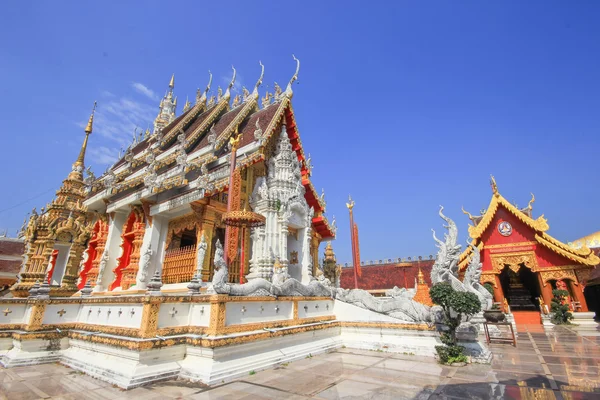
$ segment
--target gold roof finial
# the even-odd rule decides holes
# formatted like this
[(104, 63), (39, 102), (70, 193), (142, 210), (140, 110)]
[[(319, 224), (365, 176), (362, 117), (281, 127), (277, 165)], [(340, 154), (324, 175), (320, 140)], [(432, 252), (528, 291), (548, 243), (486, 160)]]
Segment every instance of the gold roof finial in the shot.
[(169, 87), (171, 90), (174, 89), (174, 72), (173, 74), (170, 81), (169, 86)]
[(285, 93), (287, 97), (291, 99), (293, 95), (292, 84), (298, 79), (298, 75), (300, 67), (300, 61), (292, 54), (293, 59), (295, 60), (297, 64), (295, 73), (294, 74), (287, 85)]
[(84, 163), (84, 159), (89, 135), (92, 133), (93, 124), (93, 120), (97, 103), (95, 100), (92, 112), (88, 121), (88, 123), (85, 129), (85, 137), (78, 157), (73, 166), (82, 166), (83, 168)]
[(255, 85), (253, 92), (253, 96), (254, 95), (258, 97), (258, 90), (259, 86), (263, 83), (264, 71), (264, 66), (260, 60), (259, 62), (260, 67), (261, 65), (261, 73), (259, 78)]
[(532, 210), (532, 205), (535, 201), (535, 197), (533, 193), (531, 193), (532, 198), (531, 199), (528, 204), (528, 208), (531, 212)]
[(346, 205), (349, 210), (352, 210), (355, 204), (355, 203), (352, 199), (350, 195), (349, 196), (349, 201), (350, 202), (346, 203)]
[(490, 175), (491, 179), (490, 183), (492, 188), (493, 194), (498, 194), (498, 188), (496, 182), (496, 181), (493, 175)]
[(234, 66), (232, 64), (233, 76), (229, 84), (223, 97), (224, 98), (229, 99), (231, 94), (230, 93), (232, 87), (234, 86), (236, 78), (236, 70)]
[(464, 209), (465, 208), (461, 206), (462, 212), (469, 217), (469, 219), (473, 222), (474, 222), (474, 218), (469, 212)]

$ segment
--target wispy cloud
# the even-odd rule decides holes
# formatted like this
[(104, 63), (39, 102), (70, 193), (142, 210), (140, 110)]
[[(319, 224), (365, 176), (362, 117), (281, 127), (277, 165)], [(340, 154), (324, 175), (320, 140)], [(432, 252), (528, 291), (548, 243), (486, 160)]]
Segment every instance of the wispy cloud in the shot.
[(138, 82), (133, 82), (131, 85), (135, 91), (147, 97), (152, 100), (158, 100), (158, 95), (152, 90), (143, 84)]
[(117, 143), (120, 147), (127, 147), (131, 142), (135, 129), (145, 129), (154, 119), (157, 113), (156, 106), (146, 103), (133, 100), (123, 96), (122, 98), (111, 100), (103, 104), (99, 104), (94, 123), (95, 131), (105, 138)]
[(91, 161), (99, 164), (106, 165), (114, 164), (117, 160), (118, 150), (115, 148), (111, 148), (103, 146), (99, 146), (97, 147), (93, 147), (89, 149), (89, 154)]

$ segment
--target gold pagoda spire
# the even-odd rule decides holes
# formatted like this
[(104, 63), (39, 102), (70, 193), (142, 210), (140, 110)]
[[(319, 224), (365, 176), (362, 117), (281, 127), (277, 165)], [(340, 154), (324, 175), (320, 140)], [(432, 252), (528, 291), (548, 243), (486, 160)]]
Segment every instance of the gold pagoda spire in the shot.
[(84, 159), (88, 141), (88, 136), (92, 133), (93, 127), (93, 122), (95, 111), (97, 104), (95, 100), (92, 112), (89, 118), (87, 125), (85, 129), (85, 137), (78, 157), (76, 161), (72, 166), (79, 166), (84, 167)]
[(426, 285), (426, 284), (425, 280), (424, 275), (420, 267), (419, 266), (418, 277), (418, 284), (421, 285)]
[(169, 84), (169, 87), (172, 91), (174, 88), (174, 72), (173, 74)]

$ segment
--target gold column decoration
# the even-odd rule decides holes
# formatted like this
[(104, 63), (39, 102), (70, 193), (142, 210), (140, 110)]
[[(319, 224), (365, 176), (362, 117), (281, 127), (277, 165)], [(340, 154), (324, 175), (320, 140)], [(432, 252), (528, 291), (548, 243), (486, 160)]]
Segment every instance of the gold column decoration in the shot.
[(211, 303), (211, 310), (209, 326), (206, 332), (210, 335), (215, 335), (222, 331), (225, 326), (226, 306), (226, 300), (228, 296), (223, 296), (219, 295), (217, 296), (212, 296), (210, 301)]
[(46, 307), (49, 302), (48, 300), (37, 300), (33, 299), (29, 304), (33, 304), (32, 307), (29, 320), (25, 328), (26, 331), (33, 331), (41, 329), (44, 315)]
[(142, 317), (140, 329), (140, 337), (145, 338), (151, 338), (155, 337), (157, 332), (158, 326), (158, 317), (160, 305), (160, 300), (152, 297), (147, 297), (144, 303), (142, 313)]

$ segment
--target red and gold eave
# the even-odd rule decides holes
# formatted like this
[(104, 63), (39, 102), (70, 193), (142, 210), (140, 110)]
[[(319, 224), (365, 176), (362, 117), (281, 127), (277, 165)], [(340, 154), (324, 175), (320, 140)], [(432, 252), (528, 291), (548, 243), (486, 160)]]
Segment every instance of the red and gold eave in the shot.
[(289, 100), (284, 110), (284, 115), (286, 123), (286, 131), (293, 149), (296, 153), (301, 166), (302, 182), (305, 189), (305, 198), (309, 206), (314, 208), (313, 226), (315, 231), (320, 235), (322, 239), (332, 239), (336, 237), (327, 219), (323, 214), (325, 210), (310, 180), (310, 175), (306, 164), (306, 160), (299, 135), (292, 108)]
[[(547, 222), (543, 215), (534, 219), (507, 201), (497, 190), (493, 195), (489, 206), (476, 225), (469, 225), (469, 234), (472, 240), (471, 244), (478, 247), (481, 253), (482, 268), (483, 272), (494, 270), (493, 259), (495, 255), (516, 255), (534, 252), (538, 269), (570, 266), (592, 267), (600, 263), (600, 258), (585, 246), (579, 249), (575, 249), (547, 234), (549, 227)], [(459, 261), (459, 266), (462, 271), (466, 268), (470, 260), (472, 251), (469, 246), (461, 255)], [(498, 231), (498, 225), (502, 222), (508, 222), (512, 228), (512, 233), (506, 237)]]

